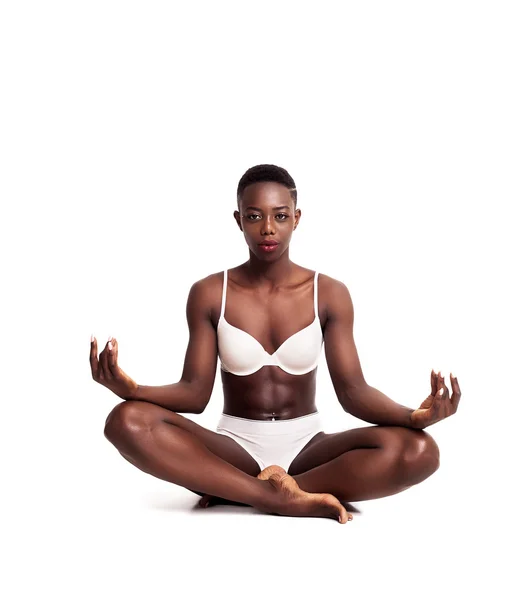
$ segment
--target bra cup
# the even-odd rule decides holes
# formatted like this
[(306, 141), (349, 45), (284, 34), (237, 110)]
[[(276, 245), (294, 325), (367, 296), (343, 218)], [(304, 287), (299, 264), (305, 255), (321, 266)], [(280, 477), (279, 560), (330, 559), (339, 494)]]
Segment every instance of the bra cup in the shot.
[(260, 369), (265, 363), (265, 357), (266, 353), (260, 343), (248, 333), (229, 324), (225, 320), (218, 324), (218, 343), (220, 359), (226, 370), (237, 375), (248, 375)]
[(311, 326), (295, 334), (280, 346), (276, 353), (278, 365), (284, 370), (291, 374), (299, 375), (309, 372), (315, 368), (319, 359), (323, 339), (320, 325), (318, 320), (315, 320)]

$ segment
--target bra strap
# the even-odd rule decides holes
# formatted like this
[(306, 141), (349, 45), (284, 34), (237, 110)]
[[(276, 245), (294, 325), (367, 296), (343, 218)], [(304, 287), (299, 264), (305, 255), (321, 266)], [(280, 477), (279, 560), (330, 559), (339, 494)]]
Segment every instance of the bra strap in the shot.
[(226, 298), (227, 286), (227, 270), (224, 270), (223, 286), (222, 293), (221, 311), (220, 318), (222, 319), (223, 316), (225, 311)]
[(315, 318), (319, 318), (318, 307), (318, 273), (316, 270), (315, 274), (314, 283), (314, 302)]

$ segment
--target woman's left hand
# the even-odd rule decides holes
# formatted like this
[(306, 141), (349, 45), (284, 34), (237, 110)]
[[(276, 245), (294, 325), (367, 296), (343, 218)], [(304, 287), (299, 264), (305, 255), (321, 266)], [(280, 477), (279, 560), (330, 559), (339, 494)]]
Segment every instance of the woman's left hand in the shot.
[(450, 373), (451, 386), (453, 391), (451, 397), (449, 390), (444, 381), (444, 377), (432, 370), (431, 375), (431, 393), (421, 405), (420, 408), (415, 410), (411, 415), (412, 428), (419, 429), (423, 429), (454, 414), (457, 410), (461, 395), (461, 391), (457, 379)]

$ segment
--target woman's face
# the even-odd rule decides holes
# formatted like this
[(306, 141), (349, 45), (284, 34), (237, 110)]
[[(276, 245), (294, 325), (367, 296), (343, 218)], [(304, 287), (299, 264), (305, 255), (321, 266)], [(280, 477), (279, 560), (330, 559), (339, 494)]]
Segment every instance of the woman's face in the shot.
[[(261, 260), (275, 260), (287, 250), (293, 233), (297, 226), (301, 215), (300, 209), (295, 209), (295, 203), (286, 187), (275, 182), (259, 182), (247, 186), (243, 192), (239, 204), (239, 211), (235, 211), (234, 215), (238, 225), (243, 233), (247, 244), (253, 254)], [(276, 241), (276, 245), (269, 246), (269, 244)]]

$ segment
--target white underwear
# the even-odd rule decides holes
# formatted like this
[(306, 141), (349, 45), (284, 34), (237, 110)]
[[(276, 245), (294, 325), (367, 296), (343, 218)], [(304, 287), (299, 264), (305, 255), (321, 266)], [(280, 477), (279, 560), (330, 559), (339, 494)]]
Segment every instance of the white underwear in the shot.
[(315, 435), (323, 430), (321, 417), (318, 411), (304, 416), (291, 419), (271, 420), (254, 420), (222, 414), (216, 428), (216, 432), (234, 439), (241, 446), (255, 459), (261, 470), (271, 465), (278, 465), (287, 471), (295, 458), (304, 447)]

